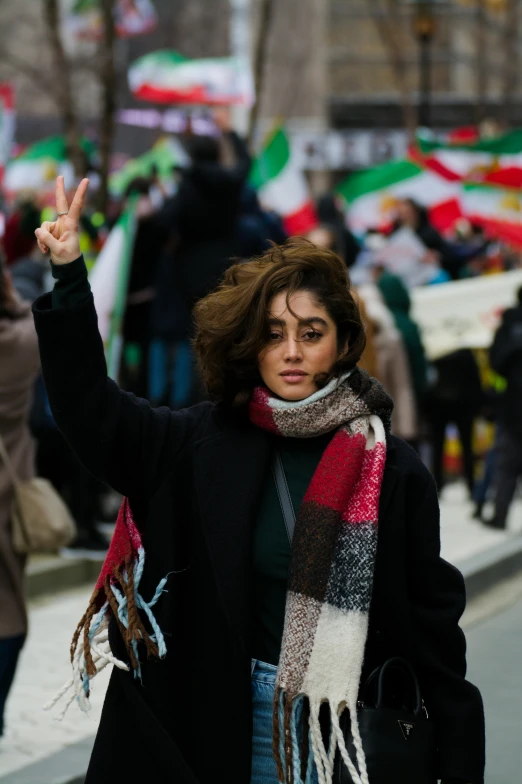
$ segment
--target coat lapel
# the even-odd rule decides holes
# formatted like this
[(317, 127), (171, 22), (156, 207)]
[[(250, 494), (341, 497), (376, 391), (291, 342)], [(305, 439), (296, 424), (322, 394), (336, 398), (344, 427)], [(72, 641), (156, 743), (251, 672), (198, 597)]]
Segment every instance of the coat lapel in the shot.
[(392, 497), (395, 486), (399, 475), (396, 463), (396, 448), (392, 441), (388, 439), (387, 448), (387, 457), (383, 477), (379, 502), (379, 526), (384, 519), (387, 508)]
[(267, 434), (245, 421), (231, 423), (222, 432), (196, 445), (195, 479), (203, 530), (222, 603), (230, 624), (244, 642), (248, 635), (251, 617), (252, 542), (255, 517), (269, 464), (270, 445)]

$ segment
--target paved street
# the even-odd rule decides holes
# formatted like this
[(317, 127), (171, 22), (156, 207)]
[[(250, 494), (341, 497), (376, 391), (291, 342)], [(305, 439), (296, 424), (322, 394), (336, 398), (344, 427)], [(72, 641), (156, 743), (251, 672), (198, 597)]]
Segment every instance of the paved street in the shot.
[(485, 702), (487, 741), (487, 767), (486, 784), (518, 784), (522, 779), (522, 744), (520, 740), (522, 721), (522, 668), (521, 664), (522, 642), (522, 581), (509, 587), (518, 597), (514, 604), (498, 612), (467, 630), (468, 647), (469, 679), (480, 687)]
[(71, 638), (76, 624), (84, 612), (92, 591), (91, 587), (35, 603), (31, 606), (29, 639), (24, 649), (15, 682), (8, 705), (6, 719), (7, 733), (0, 743), (0, 777), (39, 760), (83, 738), (93, 735), (96, 731), (109, 673), (109, 667), (96, 679), (91, 700), (93, 707), (90, 715), (86, 716), (73, 704), (63, 720), (59, 722), (53, 719), (50, 713), (43, 711), (43, 706), (71, 676), (68, 654)]
[[(108, 669), (96, 680), (92, 699), (93, 709), (88, 718), (72, 705), (63, 721), (57, 722), (41, 708), (69, 677), (68, 650), (73, 631), (87, 604), (91, 590), (87, 587), (32, 603), (30, 610), (30, 632), (8, 706), (7, 717), (7, 735), (0, 743), (0, 784), (9, 784), (9, 774), (95, 734), (109, 673)], [(522, 669), (520, 659), (522, 647), (522, 586), (515, 580), (473, 603), (465, 619), (468, 628), (470, 679), (483, 689), (487, 708), (488, 724), (489, 763), (487, 784), (519, 784), (522, 767), (522, 746), (518, 737), (522, 720)], [(457, 485), (446, 488), (441, 504), (443, 553), (447, 559), (456, 563), (505, 541), (508, 535), (488, 530), (470, 519), (471, 504), (464, 500), (464, 487)], [(522, 504), (517, 502), (510, 520), (510, 536), (521, 530)], [(506, 603), (514, 596), (521, 596), (517, 604), (506, 609)]]

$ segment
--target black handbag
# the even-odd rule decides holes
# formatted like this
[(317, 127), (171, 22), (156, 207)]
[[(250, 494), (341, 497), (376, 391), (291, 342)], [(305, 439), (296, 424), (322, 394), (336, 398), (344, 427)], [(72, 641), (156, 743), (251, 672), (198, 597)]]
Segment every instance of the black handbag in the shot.
[[(429, 719), (421, 697), (418, 680), (412, 666), (404, 659), (396, 657), (388, 660), (370, 675), (361, 692), (357, 716), (370, 784), (436, 784), (436, 750), (434, 724)], [(357, 759), (351, 733), (349, 713), (345, 711), (341, 717), (340, 722), (347, 750), (352, 760)], [(337, 751), (333, 780), (334, 784), (353, 784), (353, 779)]]
[[(373, 671), (361, 690), (357, 716), (370, 784), (437, 784), (436, 765), (436, 750), (434, 724), (429, 719), (422, 700), (418, 680), (412, 667), (404, 658), (394, 657)], [(272, 460), (272, 469), (290, 545), (295, 525), (295, 514), (279, 452), (275, 448)], [(352, 761), (356, 761), (356, 753), (352, 738), (349, 713), (345, 710), (340, 719), (340, 724), (348, 753)], [(354, 784), (351, 774), (337, 751), (334, 767), (333, 784)]]

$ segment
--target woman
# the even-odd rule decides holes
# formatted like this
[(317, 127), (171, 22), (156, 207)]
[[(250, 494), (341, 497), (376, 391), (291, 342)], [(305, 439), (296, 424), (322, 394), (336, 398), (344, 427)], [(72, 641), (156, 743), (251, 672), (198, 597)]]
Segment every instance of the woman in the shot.
[[(19, 300), (0, 260), (0, 436), (16, 475), (21, 481), (31, 479), (34, 475), (34, 445), (29, 432), (28, 423), (33, 384), (38, 374), (39, 364), (37, 339), (29, 305)], [(27, 624), (24, 591), (24, 575), (25, 559), (14, 551), (11, 535), (11, 508), (14, 492), (13, 480), (2, 456), (0, 444), (0, 737), (4, 729), (4, 709), (26, 634)]]
[(405, 346), (401, 335), (379, 289), (375, 283), (369, 282), (357, 286), (357, 291), (363, 303), (368, 317), (374, 325), (373, 339), (376, 355), (376, 377), (392, 397), (394, 402), (392, 421), (392, 433), (410, 443), (415, 443), (418, 436), (418, 425), (412, 378)]
[(386, 271), (378, 278), (377, 285), (401, 335), (407, 354), (415, 399), (417, 414), (422, 415), (428, 387), (428, 365), (419, 327), (410, 315), (411, 303), (409, 292), (399, 276), (391, 274)]
[[(108, 556), (89, 606), (77, 629), (72, 648), (76, 698), (86, 708), (91, 678), (108, 662), (115, 663), (86, 782), (157, 780), (191, 784), (274, 784), (305, 761), (290, 708), (307, 697), (310, 715), (311, 764), (321, 782), (332, 782), (317, 716), (322, 700), (352, 705), (352, 726), (356, 732), (355, 703), (360, 682), (374, 666), (392, 655), (407, 656), (418, 673), (425, 702), (438, 728), (438, 776), (465, 784), (483, 784), (484, 728), (480, 692), (465, 680), (465, 640), (457, 624), (465, 603), (461, 574), (440, 559), (437, 499), (433, 481), (412, 450), (388, 433), (391, 402), (380, 386), (354, 367), (364, 347), (364, 333), (343, 263), (330, 252), (297, 239), (250, 263), (229, 268), (219, 289), (197, 305), (195, 347), (206, 384), (218, 403), (205, 402), (181, 412), (156, 409), (122, 391), (108, 378), (93, 304), (75, 234), (87, 181), (82, 182), (69, 209), (60, 178), (57, 187), (57, 220), (36, 232), (43, 251), (50, 249), (56, 281), (54, 292), (38, 300), (34, 309), (46, 384), (56, 420), (88, 468), (126, 497)], [(280, 453), (295, 508), (303, 500), (290, 553), (270, 466), (275, 447)], [(280, 722), (277, 708), (276, 762), (271, 754), (272, 703), (276, 692), (284, 707)], [(341, 514), (362, 526), (340, 525)], [(365, 782), (363, 754), (358, 761)]]
[(472, 245), (461, 245), (446, 241), (430, 222), (427, 209), (410, 198), (406, 198), (400, 201), (397, 207), (397, 214), (394, 226), (394, 230), (404, 227), (408, 227), (415, 232), (424, 245), (432, 252), (426, 259), (427, 263), (439, 262), (442, 270), (449, 276), (444, 279), (434, 272), (432, 283), (444, 282), (449, 279), (457, 280), (461, 277), (461, 273), (466, 264), (484, 252), (488, 245), (487, 241), (476, 246)]

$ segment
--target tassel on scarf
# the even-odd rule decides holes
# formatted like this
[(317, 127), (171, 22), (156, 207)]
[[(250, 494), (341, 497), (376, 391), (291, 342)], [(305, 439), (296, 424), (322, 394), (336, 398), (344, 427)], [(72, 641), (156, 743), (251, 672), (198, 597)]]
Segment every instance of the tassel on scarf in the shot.
[[(118, 517), (112, 542), (88, 606), (76, 629), (70, 648), (73, 677), (44, 708), (48, 710), (68, 693), (68, 698), (59, 718), (63, 718), (70, 704), (76, 699), (80, 708), (84, 711), (90, 710), (90, 692), (92, 679), (110, 663), (126, 672), (132, 670), (135, 678), (141, 678), (141, 668), (138, 649), (139, 642), (144, 645), (148, 656), (162, 658), (166, 656), (166, 642), (152, 610), (164, 591), (167, 577), (161, 580), (151, 600), (147, 602), (139, 592), (139, 588), (145, 564), (145, 554), (140, 535), (134, 521), (128, 500), (124, 499)], [(115, 618), (129, 659), (129, 664), (112, 655), (108, 638), (108, 628), (111, 615)], [(152, 631), (147, 631), (143, 618), (146, 618)]]

